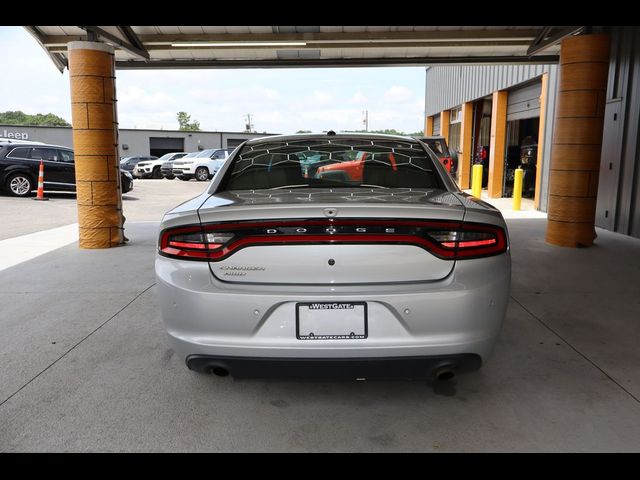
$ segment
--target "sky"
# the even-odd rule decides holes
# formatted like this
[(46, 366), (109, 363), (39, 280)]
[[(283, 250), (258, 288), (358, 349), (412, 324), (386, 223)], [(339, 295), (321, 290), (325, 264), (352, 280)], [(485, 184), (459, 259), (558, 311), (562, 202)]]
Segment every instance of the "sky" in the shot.
[[(421, 67), (405, 67), (395, 68), (379, 67), (374, 68), (296, 69), (181, 70), (117, 71), (118, 120), (121, 128), (160, 129), (178, 129), (177, 112), (185, 111), (207, 131), (244, 131), (246, 114), (251, 114), (255, 131), (288, 134), (302, 129), (315, 132), (364, 129), (364, 111), (368, 110), (369, 130), (394, 129), (408, 133), (422, 130), (424, 122), (425, 69)], [(0, 26), (0, 54), (5, 67), (0, 79), (0, 111), (19, 110), (29, 114), (53, 113), (71, 122), (68, 72), (60, 73), (40, 46), (25, 29), (15, 26)]]

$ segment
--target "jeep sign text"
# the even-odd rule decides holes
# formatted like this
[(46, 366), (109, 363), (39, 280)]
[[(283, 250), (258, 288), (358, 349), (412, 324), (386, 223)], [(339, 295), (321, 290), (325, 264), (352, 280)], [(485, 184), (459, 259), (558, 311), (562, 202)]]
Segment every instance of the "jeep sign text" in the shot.
[(28, 140), (28, 133), (24, 132), (9, 132), (5, 130), (4, 129), (2, 137), (8, 138), (12, 138), (24, 140)]

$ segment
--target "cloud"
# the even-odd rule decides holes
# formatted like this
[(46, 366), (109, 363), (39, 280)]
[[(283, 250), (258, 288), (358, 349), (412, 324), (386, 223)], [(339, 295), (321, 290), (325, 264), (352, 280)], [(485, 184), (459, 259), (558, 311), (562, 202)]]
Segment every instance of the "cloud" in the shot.
[[(117, 70), (118, 118), (120, 125), (125, 127), (177, 129), (176, 113), (183, 110), (200, 123), (203, 130), (243, 131), (245, 126), (245, 115), (251, 113), (256, 130), (274, 133), (292, 133), (302, 129), (317, 131), (346, 129), (350, 130), (363, 129), (363, 110), (369, 110), (369, 129), (393, 128), (408, 132), (420, 130), (424, 122), (424, 68), (416, 67), (388, 68), (173, 70)], [(0, 27), (0, 51), (4, 52), (4, 59), (14, 67), (1, 77), (0, 110), (22, 110), (31, 114), (51, 112), (71, 121), (68, 73), (60, 74), (30, 35), (22, 27)]]
[(117, 95), (119, 108), (138, 111), (155, 112), (168, 108), (174, 108), (179, 106), (179, 102), (172, 96), (161, 91), (149, 92), (135, 85), (126, 87), (124, 90), (117, 88)]
[(384, 96), (385, 100), (395, 102), (404, 102), (411, 99), (414, 95), (414, 92), (408, 88), (403, 86), (394, 85), (390, 88), (384, 92)]
[(365, 103), (369, 101), (368, 97), (363, 93), (360, 91), (358, 91), (350, 98), (349, 103), (360, 104), (361, 104)]
[(191, 89), (187, 92), (187, 96), (198, 100), (221, 102), (228, 104), (245, 104), (254, 102), (273, 101), (278, 101), (282, 99), (281, 95), (277, 90), (257, 85), (252, 85), (245, 87), (221, 88), (217, 88), (213, 85), (209, 88), (205, 88)]

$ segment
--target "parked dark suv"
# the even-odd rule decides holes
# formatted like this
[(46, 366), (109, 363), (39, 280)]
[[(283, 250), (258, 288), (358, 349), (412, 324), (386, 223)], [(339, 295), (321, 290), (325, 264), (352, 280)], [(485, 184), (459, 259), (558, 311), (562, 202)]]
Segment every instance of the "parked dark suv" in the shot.
[[(28, 196), (37, 189), (40, 160), (44, 165), (44, 190), (51, 191), (76, 191), (75, 176), (74, 154), (73, 150), (66, 147), (33, 142), (18, 142), (11, 140), (0, 140), (0, 186), (13, 195), (24, 197)], [(133, 179), (130, 173), (121, 170), (121, 177), (122, 193), (126, 193), (133, 189)]]

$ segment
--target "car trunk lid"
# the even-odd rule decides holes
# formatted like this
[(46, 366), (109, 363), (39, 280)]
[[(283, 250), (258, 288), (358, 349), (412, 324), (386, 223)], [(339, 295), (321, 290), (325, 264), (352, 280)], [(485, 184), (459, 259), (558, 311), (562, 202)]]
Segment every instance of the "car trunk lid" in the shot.
[(437, 281), (449, 275), (455, 262), (433, 251), (430, 238), (425, 233), (463, 220), (465, 208), (456, 196), (444, 190), (356, 188), (316, 189), (298, 189), (224, 192), (207, 198), (198, 212), (202, 224), (210, 234), (233, 234), (236, 242), (229, 250), (209, 262), (212, 273), (219, 280), (238, 283), (333, 285)]

